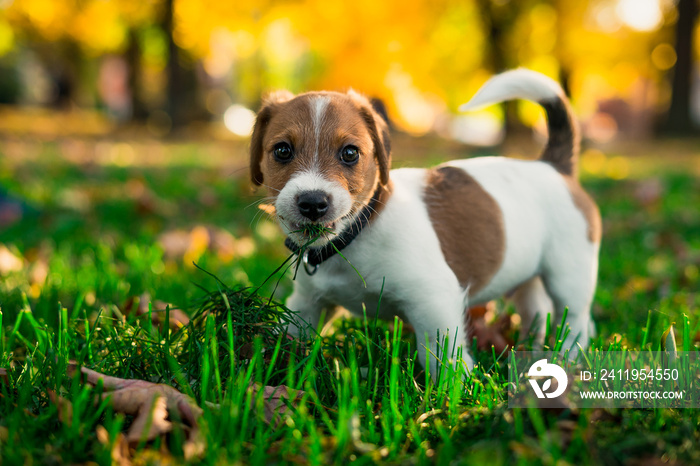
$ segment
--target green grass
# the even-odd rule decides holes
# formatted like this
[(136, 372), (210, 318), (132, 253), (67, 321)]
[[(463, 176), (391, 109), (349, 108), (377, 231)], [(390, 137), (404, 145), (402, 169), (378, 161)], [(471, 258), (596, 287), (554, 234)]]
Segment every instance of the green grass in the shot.
[[(667, 409), (569, 410), (507, 409), (508, 368), (505, 357), (471, 348), (479, 365), (465, 385), (448, 363), (437, 381), (428, 380), (416, 358), (416, 339), (400, 323), (358, 319), (337, 321), (332, 332), (321, 338), (310, 328), (302, 344), (287, 338), (280, 322), (294, 317), (278, 303), (292, 290), (290, 278), (268, 277), (288, 259), (281, 234), (255, 207), (259, 197), (250, 191), (242, 172), (196, 161), (209, 155), (196, 146), (160, 147), (178, 157), (167, 167), (68, 162), (62, 144), (26, 145), (35, 149), (32, 158), (0, 157), (0, 184), (38, 211), (0, 234), (0, 242), (22, 261), (14, 270), (5, 270), (0, 281), (0, 367), (8, 370), (7, 380), (0, 379), (0, 458), (4, 464), (110, 462), (111, 446), (134, 418), (114, 411), (108, 402), (95, 403), (95, 392), (65, 373), (69, 359), (107, 374), (168, 384), (193, 397), (205, 411), (200, 422), (206, 447), (198, 462), (224, 464), (237, 461), (255, 464), (283, 463), (492, 464), (622, 464), (654, 458), (688, 464), (700, 462), (700, 411)], [(656, 349), (667, 326), (677, 323), (680, 347), (695, 352), (700, 328), (700, 179), (688, 170), (668, 169), (661, 160), (644, 179), (615, 180), (587, 175), (583, 182), (599, 203), (605, 223), (598, 288), (593, 311), (598, 330), (594, 348), (603, 350)], [(131, 298), (145, 294), (186, 311), (193, 318), (189, 326), (167, 330), (129, 312)], [(290, 404), (290, 416), (278, 424), (265, 421), (263, 392), (248, 389), (254, 383), (301, 390), (300, 399)], [(184, 432), (177, 430), (163, 439), (141, 446), (136, 458), (143, 463), (154, 462), (162, 450), (184, 463)], [(58, 407), (48, 399), (52, 389), (73, 404), (72, 423), (59, 420)], [(652, 174), (663, 194), (646, 201), (639, 193)], [(160, 235), (173, 231), (190, 241), (188, 248), (176, 248)], [(223, 230), (234, 236), (205, 244)], [(98, 424), (108, 433), (106, 442), (98, 440)], [(511, 310), (501, 301), (501, 312)]]

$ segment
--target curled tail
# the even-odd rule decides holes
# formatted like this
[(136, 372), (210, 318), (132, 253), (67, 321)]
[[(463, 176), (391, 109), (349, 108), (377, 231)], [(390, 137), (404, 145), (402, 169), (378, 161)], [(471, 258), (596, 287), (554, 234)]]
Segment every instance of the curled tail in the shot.
[(540, 159), (553, 165), (560, 173), (576, 177), (579, 148), (578, 122), (572, 110), (568, 99), (558, 83), (545, 75), (523, 68), (502, 73), (493, 77), (487, 81), (469, 102), (459, 107), (460, 111), (473, 110), (488, 105), (514, 99), (527, 99), (538, 103), (546, 110), (549, 139)]

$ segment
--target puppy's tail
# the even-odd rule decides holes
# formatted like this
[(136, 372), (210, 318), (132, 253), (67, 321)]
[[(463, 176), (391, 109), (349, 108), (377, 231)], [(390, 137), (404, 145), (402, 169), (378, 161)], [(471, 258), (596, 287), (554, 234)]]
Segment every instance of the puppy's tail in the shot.
[(487, 81), (469, 102), (459, 107), (460, 111), (474, 110), (487, 105), (514, 99), (525, 99), (539, 103), (545, 110), (547, 116), (549, 139), (540, 159), (549, 163), (554, 166), (556, 170), (565, 175), (577, 176), (577, 165), (580, 140), (578, 130), (578, 122), (572, 110), (568, 99), (558, 83), (545, 75), (524, 68), (520, 68), (502, 73), (493, 77)]

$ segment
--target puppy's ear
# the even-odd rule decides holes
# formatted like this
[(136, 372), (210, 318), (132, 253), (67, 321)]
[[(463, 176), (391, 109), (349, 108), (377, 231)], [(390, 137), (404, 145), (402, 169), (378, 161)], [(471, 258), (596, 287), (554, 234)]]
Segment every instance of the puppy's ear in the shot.
[(391, 144), (388, 124), (384, 117), (377, 112), (366, 98), (353, 90), (349, 90), (348, 94), (355, 102), (359, 104), (359, 111), (368, 129), (374, 145), (375, 155), (379, 169), (380, 175), (380, 181), (383, 186), (389, 183), (389, 174), (391, 163)]
[(263, 142), (266, 130), (269, 123), (276, 110), (277, 106), (294, 98), (294, 94), (288, 91), (275, 91), (267, 95), (263, 100), (263, 104), (257, 115), (256, 121), (251, 138), (250, 149), (250, 174), (252, 183), (257, 186), (263, 184), (263, 176), (261, 166), (262, 158), (264, 154), (263, 146)]
[(278, 104), (286, 102), (293, 99), (295, 96), (293, 93), (287, 90), (277, 90), (271, 92), (265, 96), (263, 100), (264, 104)]
[(379, 167), (380, 175), (380, 181), (383, 186), (389, 184), (389, 172), (391, 168), (391, 141), (388, 126), (384, 120), (374, 111), (367, 111), (364, 108), (363, 117), (370, 131), (375, 149), (375, 155)]
[(392, 128), (392, 123), (389, 118), (387, 109), (386, 105), (382, 99), (377, 97), (370, 98), (370, 103), (372, 107), (379, 116), (386, 122), (390, 129)]

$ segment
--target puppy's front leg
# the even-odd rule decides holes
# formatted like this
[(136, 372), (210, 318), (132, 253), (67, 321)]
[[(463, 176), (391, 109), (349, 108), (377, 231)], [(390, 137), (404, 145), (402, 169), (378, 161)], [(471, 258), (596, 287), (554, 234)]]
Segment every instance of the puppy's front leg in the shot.
[(311, 287), (302, 285), (301, 283), (297, 283), (292, 294), (286, 301), (286, 307), (295, 312), (296, 316), (295, 322), (289, 325), (288, 332), (291, 336), (299, 337), (302, 332), (302, 327), (307, 324), (313, 329), (317, 329), (319, 324), (320, 316), (323, 309), (323, 305), (319, 300), (317, 294), (313, 292)]

